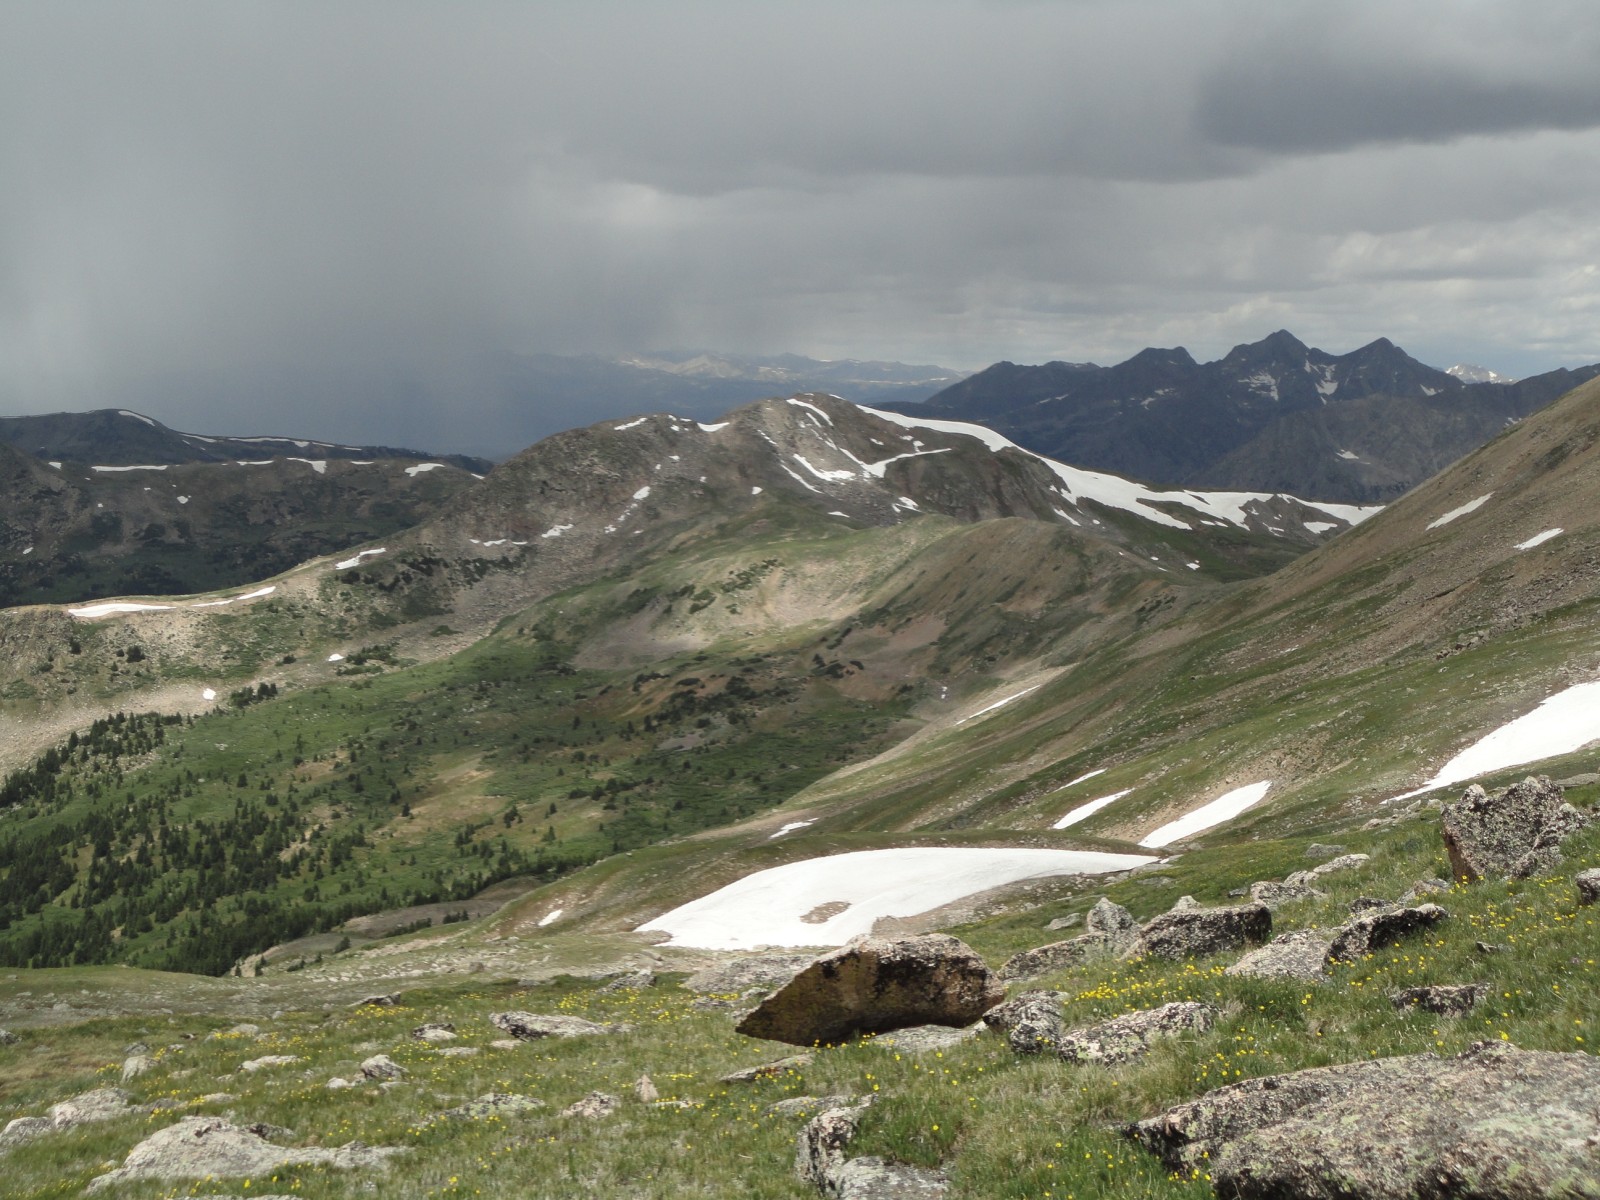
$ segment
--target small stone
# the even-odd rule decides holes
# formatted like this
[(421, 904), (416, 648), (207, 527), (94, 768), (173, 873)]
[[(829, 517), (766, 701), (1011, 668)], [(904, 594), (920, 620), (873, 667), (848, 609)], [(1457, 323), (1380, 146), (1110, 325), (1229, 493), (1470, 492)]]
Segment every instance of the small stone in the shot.
[(489, 1048), (503, 1051), (516, 1050), (520, 1048), (523, 1044), (520, 1040), (513, 1038), (493, 1039), (489, 1044)]
[(813, 1117), (801, 1130), (796, 1140), (795, 1173), (803, 1181), (814, 1184), (820, 1189), (827, 1189), (831, 1172), (843, 1163), (845, 1149), (857, 1133), (861, 1119), (868, 1106), (864, 1105), (827, 1109)]
[(1357, 916), (1397, 906), (1390, 902), (1379, 898), (1364, 895), (1358, 897), (1349, 904), (1348, 911), (1353, 915)]
[(435, 1049), (436, 1056), (442, 1057), (463, 1058), (477, 1055), (481, 1052), (479, 1048), (468, 1046), (458, 1046), (452, 1047), (448, 1046)]
[(633, 1088), (636, 1099), (643, 1103), (653, 1103), (660, 1099), (659, 1092), (647, 1073), (634, 1082)]
[(151, 1047), (146, 1043), (141, 1041), (131, 1043), (123, 1049), (125, 1056), (131, 1056), (145, 1054), (149, 1053)]
[(1404, 1011), (1415, 1008), (1443, 1017), (1460, 1017), (1465, 1015), (1489, 993), (1490, 985), (1486, 983), (1464, 985), (1434, 985), (1404, 989), (1391, 994), (1389, 998), (1395, 1008)]
[(375, 1080), (395, 1080), (404, 1079), (409, 1072), (385, 1053), (368, 1058), (360, 1064), (360, 1072), (365, 1078)]
[(1305, 857), (1315, 859), (1326, 859), (1344, 854), (1346, 849), (1343, 845), (1313, 843), (1306, 848)]
[(356, 1087), (356, 1083), (348, 1079), (341, 1077), (334, 1077), (329, 1079), (325, 1085), (327, 1090), (342, 1090)]
[(745, 1083), (763, 1079), (772, 1078), (785, 1073), (798, 1073), (811, 1063), (813, 1055), (807, 1053), (802, 1053), (759, 1065), (735, 1071), (720, 1078), (719, 1083)]
[(16, 1044), (21, 1040), (19, 1036), (10, 1030), (0, 1028), (0, 1045), (12, 1045)]
[(428, 1023), (417, 1027), (411, 1031), (411, 1038), (430, 1043), (443, 1043), (456, 1040), (458, 1036), (452, 1023)]
[(1175, 1002), (1155, 1008), (1122, 1015), (1093, 1026), (1075, 1029), (1065, 1034), (1057, 1050), (1058, 1055), (1066, 1062), (1109, 1066), (1127, 1062), (1144, 1055), (1153, 1039), (1189, 1031), (1202, 1032), (1211, 1028), (1220, 1013), (1213, 1006), (1196, 1002)]
[(146, 1054), (136, 1054), (125, 1059), (121, 1071), (121, 1081), (126, 1083), (146, 1073), (156, 1065), (156, 1059)]
[(642, 991), (655, 986), (657, 978), (652, 971), (643, 970), (621, 975), (602, 986), (598, 991), (603, 994), (612, 994), (628, 991)]
[(368, 1007), (394, 1007), (400, 1004), (400, 993), (369, 995), (354, 1002), (349, 1006), (353, 1008)]
[(1083, 914), (1074, 913), (1051, 920), (1045, 927), (1048, 931), (1056, 931), (1077, 926), (1083, 922)]
[(820, 1097), (805, 1095), (787, 1098), (768, 1105), (764, 1111), (766, 1115), (774, 1116), (793, 1117), (820, 1112), (828, 1109), (851, 1106), (857, 1103), (854, 1096), (843, 1094), (837, 1094)]
[(1295, 872), (1286, 877), (1284, 883), (1308, 885), (1328, 874), (1354, 869), (1370, 861), (1370, 856), (1363, 853), (1342, 855), (1313, 868)]
[(1419, 880), (1406, 892), (1400, 896), (1398, 903), (1403, 906), (1411, 905), (1424, 897), (1448, 893), (1451, 889), (1450, 883), (1434, 878)]
[(619, 1097), (598, 1091), (593, 1091), (563, 1110), (560, 1116), (587, 1119), (600, 1119), (614, 1114), (620, 1106)]
[(300, 1056), (290, 1055), (269, 1055), (244, 1062), (238, 1067), (238, 1071), (246, 1073), (253, 1073), (257, 1071), (273, 1067), (288, 1065), (301, 1061)]

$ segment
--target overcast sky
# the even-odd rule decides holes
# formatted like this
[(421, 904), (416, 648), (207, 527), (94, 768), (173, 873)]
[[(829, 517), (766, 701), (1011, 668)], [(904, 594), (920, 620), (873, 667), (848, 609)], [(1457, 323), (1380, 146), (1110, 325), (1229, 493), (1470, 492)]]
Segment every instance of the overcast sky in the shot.
[(999, 359), (1120, 361), (1146, 345), (1184, 345), (1203, 360), (1282, 327), (1335, 354), (1386, 335), (1434, 366), (1469, 360), (1515, 375), (1600, 360), (1600, 7), (1593, 0), (1367, 3), (1224, 0), (807, 0), (362, 3), (0, 3), (0, 414), (128, 405), (187, 429), (427, 442), (438, 450), (482, 448), (510, 355), (703, 347), (732, 352), (887, 358), (973, 369)]

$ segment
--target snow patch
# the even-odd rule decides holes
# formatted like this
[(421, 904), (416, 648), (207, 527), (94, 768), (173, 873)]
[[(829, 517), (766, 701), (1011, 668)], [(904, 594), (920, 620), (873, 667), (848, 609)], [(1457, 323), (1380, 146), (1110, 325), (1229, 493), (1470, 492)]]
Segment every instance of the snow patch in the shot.
[(1037, 690), (1039, 685), (1035, 685), (991, 704), (986, 707), (958, 720), (955, 724), (960, 725), (985, 715)]
[(822, 409), (811, 403), (794, 398), (787, 398), (787, 404), (806, 409), (820, 417), (830, 426), (832, 425), (831, 417)]
[(724, 422), (712, 424), (705, 424), (697, 422), (698, 428), (705, 433), (714, 433), (728, 426), (729, 422)]
[(90, 467), (92, 471), (103, 473), (114, 473), (143, 470), (164, 471), (168, 469), (168, 464), (155, 465), (143, 464), (141, 465), (117, 466), (107, 466), (95, 465)]
[(1303, 523), (1305, 529), (1315, 534), (1319, 534), (1330, 531), (1337, 528), (1337, 524), (1330, 522), (1307, 521)]
[(225, 606), (240, 601), (262, 597), (271, 594), (276, 591), (276, 585), (267, 585), (253, 591), (219, 600), (195, 603), (189, 607), (198, 608)]
[(334, 566), (334, 570), (347, 570), (359, 566), (362, 560), (367, 557), (380, 555), (386, 553), (386, 547), (361, 551), (352, 557), (338, 562)]
[(769, 836), (768, 840), (773, 840), (794, 831), (808, 826), (815, 823), (816, 818), (786, 823), (778, 830)]
[(69, 615), (80, 618), (89, 619), (115, 614), (152, 611), (163, 611), (173, 609), (173, 605), (127, 602), (105, 602), (65, 610)]
[(310, 466), (316, 474), (326, 474), (327, 463), (325, 459), (314, 460), (302, 458), (298, 458), (290, 457), (288, 461), (303, 463)]
[(343, 661), (345, 656), (340, 653), (336, 652), (329, 655), (326, 661), (332, 663)]
[(1360, 461), (1360, 456), (1348, 450), (1339, 450), (1336, 456), (1343, 460), (1353, 461)]
[(1425, 784), (1394, 799), (1403, 800), (1431, 790), (1464, 782), (1492, 772), (1575, 751), (1600, 738), (1600, 681), (1572, 686), (1547, 698), (1536, 709), (1496, 729), (1452, 758)]
[(750, 494), (753, 496), (761, 494), (763, 490), (760, 486), (752, 486)]
[[(1146, 856), (1044, 849), (924, 847), (851, 852), (764, 869), (660, 916), (638, 928), (669, 933), (669, 944), (711, 949), (739, 950), (763, 946), (834, 946), (869, 932), (880, 918), (914, 916), (981, 891), (1026, 879), (1073, 874), (1095, 874), (1126, 870), (1155, 860)], [(822, 905), (843, 903), (846, 907), (822, 923), (812, 924), (801, 919)]]
[(409, 476), (414, 477), (419, 474), (429, 472), (444, 467), (445, 464), (434, 462), (424, 462), (405, 469), (405, 474)]
[(1446, 525), (1460, 517), (1474, 512), (1488, 501), (1494, 493), (1490, 491), (1444, 514), (1430, 522), (1426, 527), (1429, 531)]
[(130, 410), (118, 410), (120, 415), (138, 420), (154, 427), (158, 427), (158, 423), (154, 420), (146, 416)]
[(612, 426), (615, 431), (625, 431), (639, 426), (646, 423), (650, 418), (647, 416), (643, 416), (621, 425)]
[(541, 918), (537, 923), (538, 927), (543, 927), (551, 925), (563, 915), (564, 909), (557, 908), (552, 910)]
[(1098, 768), (1081, 775), (1058, 788), (1057, 791), (1063, 791), (1096, 777), (1106, 772), (1107, 768)]
[(1231, 819), (1262, 800), (1272, 785), (1271, 781), (1262, 781), (1238, 788), (1153, 831), (1140, 841), (1138, 845), (1149, 848), (1161, 848)]
[(62, 462), (53, 460), (48, 462), (48, 465), (53, 468), (59, 470), (62, 468)]
[(849, 470), (834, 470), (818, 468), (812, 464), (802, 455), (796, 454), (792, 458), (813, 475), (818, 478), (828, 482), (841, 482), (856, 479), (856, 472)]
[(1546, 530), (1516, 545), (1515, 550), (1527, 550), (1538, 546), (1565, 532), (1561, 527)]
[(214, 689), (207, 687), (202, 690), (202, 700), (211, 701), (215, 700), (217, 694)]
[(190, 501), (190, 497), (186, 495), (181, 495), (175, 498), (180, 505), (185, 505)]
[(887, 467), (893, 463), (901, 460), (950, 452), (954, 449), (949, 446), (937, 449), (922, 451), (915, 451), (890, 457), (875, 463), (867, 464), (862, 464), (864, 472), (879, 479), (884, 478)]
[(571, 531), (575, 526), (570, 523), (563, 523), (554, 526), (540, 535), (541, 539), (548, 539), (560, 537), (565, 533)]
[(1129, 788), (1090, 801), (1070, 811), (1051, 826), (1053, 830), (1064, 829), (1082, 821), (1119, 799), (1131, 793), (1133, 789)]
[(637, 490), (632, 497), (634, 501), (641, 501), (649, 497), (651, 490), (648, 485)]

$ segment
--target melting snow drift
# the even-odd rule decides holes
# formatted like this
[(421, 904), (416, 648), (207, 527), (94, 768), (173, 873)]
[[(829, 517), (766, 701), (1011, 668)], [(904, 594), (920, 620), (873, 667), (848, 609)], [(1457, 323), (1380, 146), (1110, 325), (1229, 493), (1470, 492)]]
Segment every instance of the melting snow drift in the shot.
[(1264, 798), (1271, 786), (1271, 781), (1262, 781), (1233, 790), (1174, 821), (1160, 827), (1141, 839), (1140, 845), (1149, 848), (1161, 848), (1231, 819), (1254, 805)]
[(1482, 495), (1438, 517), (1425, 527), (1429, 530), (1435, 529), (1450, 523), (1458, 518), (1469, 514), (1475, 511), (1488, 501), (1492, 497), (1493, 491)]
[(1575, 751), (1592, 741), (1600, 740), (1600, 681), (1570, 687), (1547, 698), (1535, 710), (1496, 729), (1449, 760), (1429, 782), (1394, 799), (1403, 800), (1431, 790), (1463, 782), (1488, 773)]
[[(1020, 880), (1070, 874), (1096, 874), (1125, 870), (1154, 860), (1146, 856), (1044, 849), (939, 847), (858, 851), (797, 862), (757, 872), (660, 916), (639, 928), (670, 933), (669, 944), (709, 949), (738, 950), (764, 946), (834, 946), (869, 932), (879, 918), (914, 916), (975, 893)], [(842, 903), (847, 907), (824, 920), (808, 922), (805, 917), (822, 906)]]
[(1125, 789), (1106, 796), (1090, 801), (1072, 810), (1052, 825), (1052, 829), (1064, 829), (1080, 822), (1114, 802), (1131, 793), (1132, 789)]

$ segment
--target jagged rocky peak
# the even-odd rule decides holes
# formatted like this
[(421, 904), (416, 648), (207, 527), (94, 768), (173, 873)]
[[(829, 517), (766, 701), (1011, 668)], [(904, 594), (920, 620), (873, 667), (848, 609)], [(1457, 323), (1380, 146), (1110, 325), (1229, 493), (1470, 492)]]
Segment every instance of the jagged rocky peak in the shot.
[(1446, 369), (1446, 373), (1466, 383), (1510, 384), (1517, 382), (1516, 378), (1501, 374), (1489, 368), (1474, 364), (1458, 363)]

